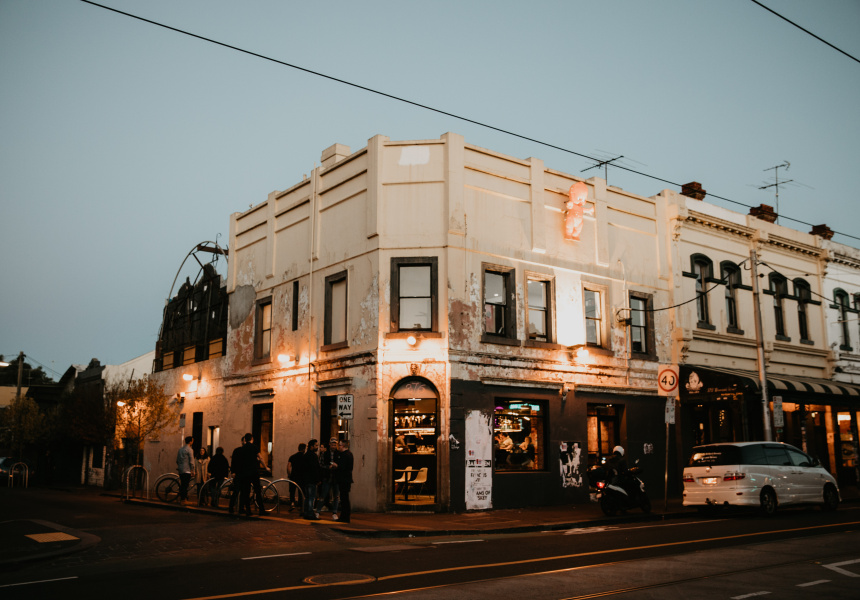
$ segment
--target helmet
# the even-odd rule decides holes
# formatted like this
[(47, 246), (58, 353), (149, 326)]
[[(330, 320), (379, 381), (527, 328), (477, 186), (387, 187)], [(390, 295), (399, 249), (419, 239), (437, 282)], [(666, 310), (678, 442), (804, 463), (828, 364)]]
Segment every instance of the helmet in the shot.
[(624, 448), (620, 446), (617, 446), (613, 448), (613, 453), (617, 453), (623, 456), (625, 452)]

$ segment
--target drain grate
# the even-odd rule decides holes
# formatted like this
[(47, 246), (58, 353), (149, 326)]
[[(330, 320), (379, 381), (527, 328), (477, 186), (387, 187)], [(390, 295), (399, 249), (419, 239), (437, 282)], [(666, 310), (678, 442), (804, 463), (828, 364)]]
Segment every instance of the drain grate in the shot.
[(371, 583), (376, 581), (376, 577), (364, 574), (346, 573), (331, 573), (329, 574), (316, 575), (307, 577), (303, 580), (306, 583), (320, 585), (345, 584), (358, 584)]

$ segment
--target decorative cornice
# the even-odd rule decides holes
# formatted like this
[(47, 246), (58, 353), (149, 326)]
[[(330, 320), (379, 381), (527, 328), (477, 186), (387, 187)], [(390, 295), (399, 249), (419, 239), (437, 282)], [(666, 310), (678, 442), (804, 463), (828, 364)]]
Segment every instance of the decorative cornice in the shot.
[(705, 214), (690, 210), (687, 215), (686, 220), (709, 228), (716, 229), (744, 237), (750, 238), (753, 236), (755, 229)]

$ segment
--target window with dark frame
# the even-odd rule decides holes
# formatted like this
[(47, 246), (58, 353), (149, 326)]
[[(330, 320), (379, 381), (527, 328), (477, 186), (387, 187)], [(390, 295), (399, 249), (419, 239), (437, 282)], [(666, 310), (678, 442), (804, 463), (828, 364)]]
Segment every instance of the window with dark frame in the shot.
[(725, 296), (726, 322), (727, 330), (731, 333), (740, 333), (740, 328), (738, 312), (737, 289), (742, 285), (741, 272), (740, 268), (735, 264), (728, 262), (721, 263), (721, 278), (724, 282)]
[(835, 303), (832, 307), (838, 309), (838, 319), (840, 327), (841, 338), (840, 350), (852, 351), (850, 338), (849, 317), (849, 298), (847, 293), (841, 289), (834, 290), (834, 299)]
[(603, 346), (603, 318), (602, 291), (584, 288), (583, 292), (584, 300), (584, 311), (586, 335), (586, 344), (593, 346)]
[(299, 280), (294, 280), (292, 288), (292, 308), (291, 321), (292, 331), (298, 330), (299, 324)]
[(631, 352), (644, 354), (649, 352), (647, 299), (640, 297), (630, 296), (630, 330)]
[(324, 346), (339, 345), (347, 346), (346, 328), (347, 324), (347, 272), (345, 271), (325, 278), (325, 307), (324, 330)]
[(506, 400), (496, 399), (493, 427), (494, 439), (494, 471), (529, 471), (546, 470), (546, 426), (545, 422), (546, 406), (544, 402), (519, 400)]
[(434, 257), (408, 257), (406, 258), (393, 258), (391, 262), (391, 331), (438, 331), (438, 259)]
[(787, 282), (784, 277), (772, 272), (769, 276), (769, 288), (773, 295), (773, 299), (775, 331), (777, 339), (786, 339), (786, 335), (784, 309), (784, 298), (787, 293)]
[(795, 279), (793, 283), (797, 304), (798, 328), (801, 341), (810, 341), (808, 322), (807, 305), (812, 301), (810, 284), (802, 279)]
[(255, 318), (255, 334), (254, 357), (259, 360), (269, 358), (271, 351), (272, 319), (272, 298), (268, 297), (257, 302)]
[(496, 338), (516, 339), (516, 319), (514, 293), (514, 270), (485, 266), (483, 274), (484, 296), (484, 327), (485, 335)]
[(553, 342), (552, 315), (552, 281), (529, 277), (527, 281), (528, 325), (528, 338), (535, 341), (548, 342)]
[(711, 261), (707, 257), (700, 255), (694, 255), (692, 261), (693, 273), (696, 279), (696, 301), (698, 324), (701, 328), (702, 325), (710, 326), (709, 304), (707, 293), (709, 283), (713, 275), (713, 266)]

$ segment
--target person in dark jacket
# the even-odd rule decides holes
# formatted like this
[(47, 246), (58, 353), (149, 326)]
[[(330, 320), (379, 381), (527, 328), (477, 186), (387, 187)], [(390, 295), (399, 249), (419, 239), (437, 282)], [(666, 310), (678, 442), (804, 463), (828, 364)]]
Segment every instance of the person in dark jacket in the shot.
[[(339, 490), (337, 482), (333, 478), (334, 470), (333, 463), (338, 450), (338, 438), (331, 438), (327, 449), (320, 448), (319, 459), (321, 470), (321, 483), (319, 487), (319, 492), (317, 512), (322, 512), (326, 505), (335, 516), (338, 512), (339, 498)], [(331, 498), (329, 502), (329, 494)]]
[(208, 463), (207, 468), (209, 477), (213, 479), (210, 490), (211, 494), (211, 506), (217, 507), (220, 496), (220, 490), (223, 483), (229, 474), (229, 464), (224, 452), (223, 447), (217, 447), (214, 455)]
[[(304, 457), (306, 446), (305, 442), (298, 445), (298, 451), (289, 457), (287, 468), (287, 477), (297, 485), (290, 487), (290, 508), (296, 507), (297, 495), (297, 486), (304, 495), (304, 476), (303, 472), (305, 457)], [(303, 506), (299, 508), (303, 511)]]
[[(261, 501), (262, 497), (259, 478), (259, 466), (260, 460), (258, 450), (253, 442), (254, 438), (251, 433), (246, 433), (243, 437), (243, 445), (235, 450), (232, 457), (231, 470), (234, 474), (234, 482), (239, 494), (239, 513), (251, 516), (250, 492), (253, 485), (260, 515), (264, 514), (264, 509)], [(230, 511), (232, 514), (232, 505)]]
[(351, 513), (350, 492), (353, 481), (353, 476), (354, 458), (349, 448), (349, 444), (348, 440), (339, 440), (338, 452), (333, 463), (333, 477), (339, 488), (340, 494), (340, 515), (334, 515), (340, 522), (349, 523), (351, 519)]
[(317, 486), (321, 480), (321, 470), (317, 454), (318, 448), (318, 439), (311, 439), (308, 443), (307, 449), (305, 455), (304, 469), (305, 485), (305, 505), (303, 515), (305, 519), (315, 520), (319, 518), (315, 510), (315, 505)]

